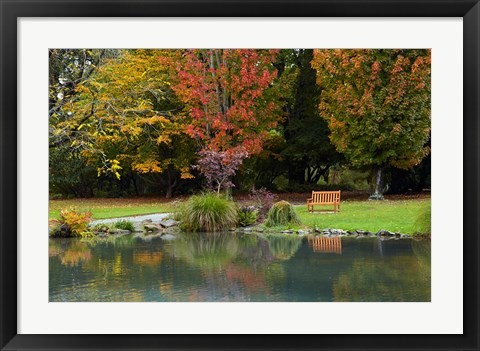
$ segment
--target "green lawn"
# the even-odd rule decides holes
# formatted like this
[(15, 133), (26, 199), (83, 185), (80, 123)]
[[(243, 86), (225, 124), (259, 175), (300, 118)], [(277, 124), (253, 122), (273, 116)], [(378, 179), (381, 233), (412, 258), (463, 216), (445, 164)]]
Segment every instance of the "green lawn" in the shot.
[(353, 230), (360, 229), (375, 232), (381, 229), (407, 234), (422, 233), (429, 233), (430, 221), (430, 211), (431, 199), (416, 200), (380, 201), (354, 201), (350, 202), (346, 201), (341, 203), (341, 212), (337, 213), (308, 213), (305, 205), (294, 207), (303, 224), (309, 227), (332, 228), (347, 230)]
[(92, 213), (94, 219), (114, 218), (119, 217), (146, 214), (166, 212), (170, 212), (173, 210), (173, 206), (171, 202), (162, 202), (157, 199), (70, 199), (66, 200), (50, 200), (49, 205), (49, 218), (58, 218), (61, 209), (70, 208), (74, 208), (79, 211), (88, 211)]

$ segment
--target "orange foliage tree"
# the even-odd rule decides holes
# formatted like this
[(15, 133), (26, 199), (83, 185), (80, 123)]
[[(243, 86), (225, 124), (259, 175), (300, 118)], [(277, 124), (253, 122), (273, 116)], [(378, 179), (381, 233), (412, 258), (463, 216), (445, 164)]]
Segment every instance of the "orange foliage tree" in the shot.
[(200, 156), (213, 152), (225, 153), (225, 160), (230, 159), (229, 155), (238, 154), (255, 155), (262, 151), (263, 143), (271, 129), (275, 127), (282, 116), (282, 105), (280, 101), (280, 85), (276, 83), (277, 71), (273, 64), (279, 50), (237, 49), (201, 49), (197, 50), (179, 50), (160, 57), (160, 63), (170, 67), (172, 88), (178, 98), (184, 105), (183, 112), (186, 131), (196, 143)]
[(338, 49), (334, 50), (315, 50), (312, 65), (317, 71), (317, 82), (321, 89), (320, 113), (327, 122), (331, 133), (330, 140), (343, 155), (354, 165), (376, 168), (376, 182), (374, 198), (382, 198), (382, 169), (388, 165), (403, 169), (409, 169), (418, 164), (430, 151), (427, 143), (430, 135), (431, 75), (431, 50), (403, 50), (389, 49), (381, 50), (369, 49), (349, 50)]
[(279, 89), (275, 88), (274, 81), (278, 73), (273, 65), (278, 50), (235, 49), (203, 49), (201, 50), (178, 50), (175, 57), (171, 56), (161, 57), (160, 62), (169, 64), (172, 69), (172, 88), (184, 106), (183, 112), (188, 120), (187, 133), (198, 142), (199, 147), (220, 151), (224, 151), (239, 148), (251, 154), (256, 154), (262, 150), (262, 141), (269, 129), (274, 128), (281, 117), (281, 108), (278, 97)]

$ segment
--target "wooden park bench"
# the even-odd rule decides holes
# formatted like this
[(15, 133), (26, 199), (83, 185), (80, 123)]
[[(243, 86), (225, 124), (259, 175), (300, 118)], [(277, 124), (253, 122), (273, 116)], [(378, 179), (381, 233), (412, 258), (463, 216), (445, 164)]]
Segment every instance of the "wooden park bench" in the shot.
[(335, 212), (340, 211), (340, 191), (312, 191), (312, 197), (309, 199), (307, 199), (307, 208), (308, 212), (314, 212), (314, 205), (333, 205), (333, 211)]

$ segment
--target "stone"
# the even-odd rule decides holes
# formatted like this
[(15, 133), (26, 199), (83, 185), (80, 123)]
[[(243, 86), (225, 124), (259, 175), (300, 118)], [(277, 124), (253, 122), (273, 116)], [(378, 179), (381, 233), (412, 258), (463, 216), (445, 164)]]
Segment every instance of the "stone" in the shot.
[(297, 230), (297, 234), (302, 235), (304, 235), (308, 233), (307, 231), (303, 230), (299, 229), (301, 230)]
[(322, 229), (321, 231), (318, 227), (315, 227), (314, 231), (317, 233), (322, 233)]
[(326, 230), (330, 233), (328, 234), (330, 234), (334, 236), (342, 236), (346, 234), (346, 232), (344, 230), (340, 229), (332, 229), (330, 228)]
[(383, 195), (378, 193), (373, 193), (375, 194), (370, 195), (368, 200), (380, 201), (378, 200), (384, 200), (384, 196)]
[(383, 229), (379, 230), (376, 234), (378, 236), (395, 236), (395, 233), (393, 232), (388, 231)]
[(256, 228), (256, 232), (264, 232), (264, 229), (259, 227), (260, 228)]
[(242, 229), (244, 230), (242, 231), (247, 232), (252, 232), (252, 228), (250, 227), (246, 227)]
[(143, 220), (139, 223), (143, 225), (146, 224), (152, 223), (152, 219), (147, 219)]
[(280, 233), (287, 234), (293, 234), (293, 230), (289, 230), (291, 229), (287, 230), (284, 230)]
[(172, 219), (168, 219), (166, 220), (160, 221), (159, 223), (162, 227), (167, 228), (174, 226), (178, 226), (179, 222)]
[(160, 224), (152, 223), (148, 224), (144, 224), (144, 227), (145, 231), (150, 232), (154, 232), (162, 230), (163, 228)]

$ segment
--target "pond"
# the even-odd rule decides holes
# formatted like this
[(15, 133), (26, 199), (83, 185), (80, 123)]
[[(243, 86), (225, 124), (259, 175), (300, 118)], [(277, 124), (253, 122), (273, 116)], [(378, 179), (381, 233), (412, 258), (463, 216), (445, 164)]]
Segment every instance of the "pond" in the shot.
[(49, 301), (155, 301), (159, 302), (178, 301), (249, 301), (316, 301), (320, 302), (347, 301), (430, 301), (431, 293), (430, 240), (417, 241), (412, 239), (384, 240), (375, 237), (358, 239), (349, 237), (335, 238), (273, 234), (229, 233), (202, 234), (186, 233), (175, 238), (169, 236), (131, 234), (118, 237), (114, 236), (84, 240), (78, 239), (49, 239)]

